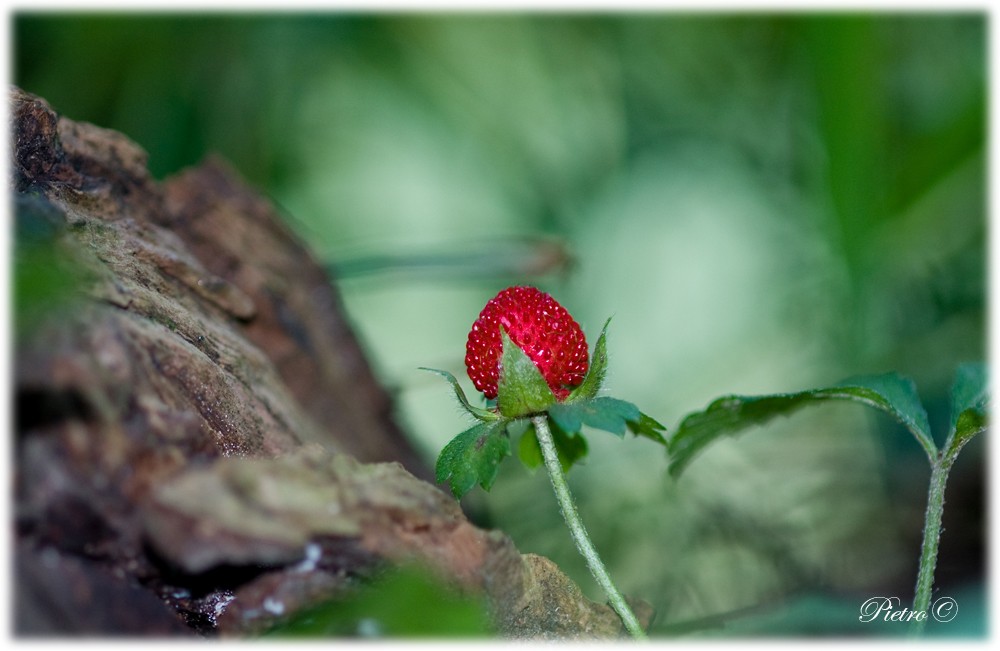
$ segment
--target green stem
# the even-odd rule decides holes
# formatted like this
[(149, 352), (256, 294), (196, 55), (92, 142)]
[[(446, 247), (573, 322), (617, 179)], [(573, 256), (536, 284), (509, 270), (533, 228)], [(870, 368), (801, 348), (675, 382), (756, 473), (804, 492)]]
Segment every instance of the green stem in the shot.
[[(913, 611), (927, 613), (930, 607), (934, 577), (939, 545), (944, 504), (945, 489), (949, 473), (956, 456), (943, 453), (934, 457), (929, 488), (922, 547), (914, 600)], [(926, 623), (926, 617), (920, 621), (914, 620), (910, 631), (915, 635), (921, 633)]]
[(592, 543), (581, 520), (565, 479), (548, 423), (545, 414), (532, 417), (533, 423), (546, 468), (562, 514), (570, 530), (573, 539), (579, 551), (586, 561), (592, 575), (604, 591), (612, 608), (617, 612), (626, 628), (633, 638), (644, 640), (649, 638), (622, 595), (614, 585), (609, 574)]

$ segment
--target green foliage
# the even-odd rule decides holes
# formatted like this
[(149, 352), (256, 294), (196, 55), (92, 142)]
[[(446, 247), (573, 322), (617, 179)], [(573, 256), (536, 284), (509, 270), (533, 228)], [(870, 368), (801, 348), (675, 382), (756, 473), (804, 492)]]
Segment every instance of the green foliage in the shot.
[(458, 594), (432, 577), (425, 571), (411, 567), (396, 569), (348, 597), (327, 601), (299, 612), (271, 628), (263, 637), (270, 638), (354, 637), (369, 638), (456, 637), (484, 637), (490, 633), (485, 605), (478, 599)]
[(67, 273), (67, 262), (59, 256), (55, 247), (48, 243), (18, 244), (15, 253), (14, 292), (17, 329), (18, 336), (33, 329), (38, 323), (52, 313), (65, 308), (74, 295), (77, 281), (72, 273)]
[(71, 308), (74, 300), (78, 295), (81, 284), (89, 280), (89, 273), (59, 246), (59, 230), (64, 218), (53, 205), (40, 195), (18, 193), (15, 198), (16, 234), (13, 251), (13, 286), (15, 333), (18, 338), (32, 331), (43, 321)]
[[(986, 407), (989, 400), (986, 365), (977, 363), (959, 366), (951, 392), (951, 421), (948, 436), (941, 451), (935, 446), (926, 412), (920, 401), (913, 381), (893, 373), (851, 378), (832, 387), (792, 393), (751, 397), (727, 396), (713, 402), (704, 410), (687, 416), (669, 442), (668, 449), (671, 455), (670, 472), (676, 477), (699, 450), (722, 436), (734, 434), (751, 425), (760, 424), (780, 415), (787, 415), (804, 405), (831, 399), (844, 399), (863, 403), (888, 413), (907, 427), (926, 451), (931, 468), (931, 474), (913, 611), (927, 613), (932, 596), (948, 474), (962, 446), (987, 427)], [(911, 633), (920, 634), (927, 621), (918, 619), (910, 623)]]
[(914, 382), (895, 373), (889, 373), (883, 375), (865, 376), (850, 378), (823, 392), (827, 398), (853, 400), (867, 404), (883, 411), (894, 417), (907, 427), (929, 454), (933, 454), (934, 446), (927, 414), (920, 400)]
[[(588, 445), (585, 437), (578, 433), (568, 433), (561, 428), (554, 425), (550, 418), (550, 428), (557, 453), (563, 472), (569, 471), (573, 464), (583, 459), (588, 454)], [(522, 435), (518, 447), (518, 456), (524, 465), (530, 469), (535, 469), (543, 464), (543, 458), (536, 432), (533, 426), (529, 426)]]
[(497, 420), (490, 422), (481, 422), (457, 436), (445, 446), (438, 458), (435, 473), (437, 482), (449, 482), (453, 494), (459, 499), (478, 483), (484, 490), (489, 490), (496, 478), (500, 461), (511, 454), (509, 438), (505, 430), (506, 422)]
[(964, 444), (987, 427), (987, 419), (986, 406), (989, 400), (988, 373), (986, 365), (981, 363), (968, 363), (960, 366), (956, 374), (951, 393), (951, 421), (949, 434), (945, 447), (946, 455), (955, 456)]
[(870, 405), (887, 413), (903, 423), (913, 434), (931, 459), (936, 453), (926, 412), (920, 401), (912, 380), (893, 373), (851, 378), (831, 387), (798, 392), (757, 396), (725, 396), (714, 401), (705, 409), (686, 416), (668, 443), (671, 475), (678, 475), (697, 453), (714, 441), (723, 436), (736, 434), (750, 426), (763, 424), (778, 416), (786, 416), (806, 405), (829, 400), (848, 400)]
[(621, 438), (627, 430), (665, 445), (666, 442), (661, 433), (665, 428), (654, 419), (643, 413), (633, 403), (610, 397), (597, 397), (597, 398), (554, 404), (548, 411), (551, 420), (567, 432), (579, 432), (583, 425), (609, 432)]
[(666, 430), (666, 427), (650, 416), (644, 413), (640, 412), (638, 420), (631, 420), (627, 421), (627, 425), (630, 431), (637, 435), (654, 441), (662, 445), (667, 446), (667, 441), (663, 434)]
[(573, 403), (564, 403), (553, 405), (549, 410), (550, 419), (565, 431), (574, 432), (579, 432), (584, 423), (591, 427), (609, 432), (623, 439), (626, 428), (626, 420), (631, 416), (638, 418), (639, 413), (637, 408), (630, 403), (610, 398), (597, 398), (592, 400), (586, 400)]

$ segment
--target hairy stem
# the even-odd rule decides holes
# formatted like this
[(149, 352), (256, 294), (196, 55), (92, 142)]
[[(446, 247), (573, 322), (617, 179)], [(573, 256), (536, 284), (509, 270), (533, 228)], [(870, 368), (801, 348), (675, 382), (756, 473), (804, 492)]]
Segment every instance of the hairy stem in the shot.
[(592, 543), (580, 518), (564, 476), (546, 416), (538, 415), (532, 419), (546, 468), (562, 514), (570, 530), (573, 539), (579, 551), (584, 558), (593, 576), (604, 591), (612, 608), (616, 611), (631, 636), (636, 639), (647, 639), (647, 635), (621, 593), (618, 591)]
[[(925, 522), (919, 569), (915, 592), (913, 611), (927, 613), (930, 607), (941, 529), (946, 484), (955, 456), (942, 453), (934, 457), (928, 495), (928, 501), (925, 514)], [(926, 618), (913, 621), (911, 630), (912, 634), (920, 634), (926, 623)]]

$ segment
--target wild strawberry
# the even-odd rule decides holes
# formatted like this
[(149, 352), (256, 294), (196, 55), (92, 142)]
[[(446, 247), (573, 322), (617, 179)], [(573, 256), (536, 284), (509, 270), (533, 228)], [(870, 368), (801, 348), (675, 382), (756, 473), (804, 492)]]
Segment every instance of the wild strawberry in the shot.
[(519, 346), (534, 363), (558, 400), (563, 400), (569, 395), (571, 388), (581, 384), (588, 370), (588, 352), (586, 340), (579, 326), (569, 313), (548, 294), (532, 287), (516, 286), (503, 290), (488, 302), (473, 325), (467, 341), (465, 362), (469, 376), (476, 388), (492, 400), (498, 394), (499, 364), (502, 352), (501, 324), (514, 344)]

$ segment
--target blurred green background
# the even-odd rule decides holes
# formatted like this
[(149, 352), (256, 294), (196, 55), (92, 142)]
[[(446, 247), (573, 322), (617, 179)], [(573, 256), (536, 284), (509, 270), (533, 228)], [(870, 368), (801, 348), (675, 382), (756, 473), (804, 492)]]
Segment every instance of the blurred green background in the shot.
[[(554, 294), (593, 338), (611, 314), (609, 393), (633, 401), (673, 429), (683, 416), (722, 394), (780, 392), (827, 385), (850, 375), (895, 370), (915, 379), (935, 427), (946, 425), (949, 385), (958, 362), (985, 358), (986, 206), (985, 202), (986, 16), (925, 13), (915, 14), (196, 14), (14, 13), (13, 81), (69, 117), (122, 131), (148, 150), (153, 174), (163, 178), (216, 151), (278, 204), (318, 256), (338, 271), (337, 285), (379, 375), (398, 397), (398, 415), (429, 462), (465, 426), (444, 383), (416, 367), (447, 368), (463, 378), (464, 337), (486, 300), (511, 283), (530, 283)], [(929, 469), (918, 445), (886, 418), (854, 405), (826, 405), (712, 446), (677, 482), (667, 478), (664, 452), (649, 441), (590, 434), (591, 456), (569, 476), (582, 514), (621, 589), (651, 602), (658, 611), (654, 635), (893, 635), (904, 631), (857, 622), (860, 603), (874, 595), (912, 600)], [(981, 437), (966, 449), (951, 475), (937, 589), (959, 600), (959, 619), (928, 630), (941, 635), (985, 635), (984, 445)], [(551, 556), (595, 599), (601, 598), (561, 522), (545, 476), (508, 461), (491, 493), (467, 497), (486, 525), (509, 532), (520, 550)]]

